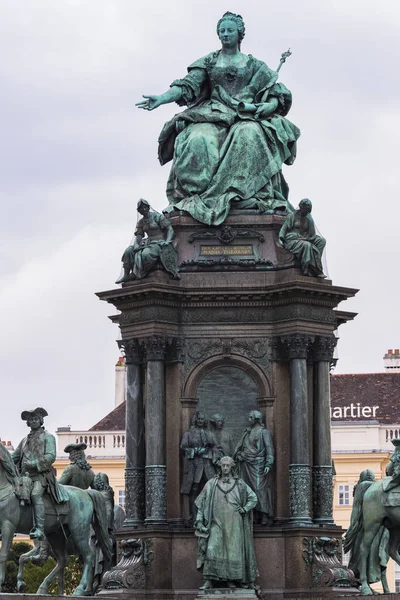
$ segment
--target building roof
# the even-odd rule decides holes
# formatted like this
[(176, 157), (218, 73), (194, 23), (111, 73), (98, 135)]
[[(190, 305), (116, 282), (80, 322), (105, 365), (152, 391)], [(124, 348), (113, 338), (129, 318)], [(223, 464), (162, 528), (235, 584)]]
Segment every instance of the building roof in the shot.
[[(374, 417), (379, 423), (386, 424), (400, 424), (400, 372), (383, 372), (379, 373), (347, 374), (331, 375), (331, 407), (347, 407), (351, 405), (365, 407), (377, 407), (374, 413)], [(353, 418), (349, 416), (349, 410), (344, 420), (349, 421), (360, 420), (357, 416)], [(357, 412), (353, 410), (353, 414)]]
[(88, 430), (91, 431), (124, 431), (125, 427), (126, 417), (125, 419), (126, 402), (123, 402), (107, 415), (97, 423)]
[[(350, 409), (338, 419), (342, 421), (358, 421), (373, 418), (383, 424), (400, 424), (400, 372), (383, 372), (379, 373), (347, 374), (331, 375), (331, 402), (332, 408), (337, 407), (345, 408), (351, 406), (355, 407), (352, 412), (356, 416), (352, 417)], [(125, 401), (88, 430), (90, 431), (125, 431), (125, 418), (126, 402)], [(375, 411), (362, 415), (357, 415), (357, 404), (361, 407), (375, 407)]]

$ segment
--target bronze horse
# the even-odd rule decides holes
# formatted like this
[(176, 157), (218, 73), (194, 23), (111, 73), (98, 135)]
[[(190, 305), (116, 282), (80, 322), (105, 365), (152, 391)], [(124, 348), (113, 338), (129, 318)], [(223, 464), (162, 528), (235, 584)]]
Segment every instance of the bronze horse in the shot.
[(374, 593), (368, 583), (368, 562), (373, 543), (379, 533), (382, 526), (387, 528), (389, 532), (388, 555), (400, 566), (400, 555), (399, 551), (400, 541), (400, 506), (385, 506), (384, 501), (386, 495), (384, 491), (384, 482), (387, 482), (388, 478), (376, 482), (371, 484), (365, 492), (362, 501), (362, 509), (358, 517), (358, 525), (360, 532), (361, 540), (358, 551), (357, 561), (362, 595), (371, 595)]
[[(69, 499), (66, 514), (59, 518), (56, 514), (46, 514), (45, 521), (45, 534), (56, 561), (56, 566), (44, 580), (38, 590), (37, 594), (48, 594), (49, 584), (57, 577), (62, 574), (69, 558), (66, 546), (68, 536), (68, 542), (72, 541), (77, 554), (83, 558), (83, 573), (79, 584), (73, 594), (79, 596), (92, 594), (94, 566), (94, 551), (90, 543), (90, 528), (92, 524), (106, 562), (110, 562), (112, 549), (106, 519), (106, 509), (104, 499), (99, 492), (94, 490), (88, 491), (65, 485)], [(7, 450), (0, 443), (0, 528), (2, 540), (2, 546), (0, 552), (0, 590), (4, 582), (7, 556), (15, 533), (29, 534), (33, 524), (31, 507), (26, 505), (22, 506), (14, 491), (14, 484), (17, 473), (11, 457)], [(19, 591), (22, 592), (24, 587), (23, 581), (19, 581)]]

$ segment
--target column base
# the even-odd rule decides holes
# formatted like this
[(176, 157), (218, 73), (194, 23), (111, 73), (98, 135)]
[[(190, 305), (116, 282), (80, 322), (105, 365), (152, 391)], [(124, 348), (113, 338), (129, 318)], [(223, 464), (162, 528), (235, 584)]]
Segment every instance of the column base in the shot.
[(123, 529), (128, 528), (134, 528), (134, 529), (143, 527), (143, 521), (141, 521), (134, 519), (126, 518), (123, 524)]
[(285, 526), (290, 527), (311, 527), (315, 526), (315, 525), (310, 517), (292, 517), (294, 518), (290, 518), (286, 523)]

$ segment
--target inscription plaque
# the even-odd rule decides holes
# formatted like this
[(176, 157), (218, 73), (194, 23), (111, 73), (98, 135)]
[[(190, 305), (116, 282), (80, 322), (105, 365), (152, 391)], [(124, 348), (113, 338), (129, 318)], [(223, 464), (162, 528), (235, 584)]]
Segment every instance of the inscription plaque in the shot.
[(224, 255), (236, 256), (240, 255), (245, 256), (254, 255), (253, 245), (249, 245), (237, 245), (229, 246), (207, 245), (202, 245), (200, 250), (200, 254), (204, 256), (226, 256)]

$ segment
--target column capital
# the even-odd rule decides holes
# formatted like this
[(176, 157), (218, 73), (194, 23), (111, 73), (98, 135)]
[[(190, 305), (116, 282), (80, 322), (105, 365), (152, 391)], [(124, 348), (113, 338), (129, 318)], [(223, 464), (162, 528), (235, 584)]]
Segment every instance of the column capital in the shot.
[(166, 355), (168, 340), (166, 337), (157, 336), (153, 336), (148, 338), (143, 338), (141, 341), (141, 346), (145, 353), (146, 361), (164, 361)]
[(315, 339), (312, 350), (312, 357), (315, 362), (320, 361), (324, 361), (331, 362), (333, 359), (333, 355), (338, 339), (333, 335), (331, 336), (317, 336)]
[(171, 363), (177, 363), (184, 362), (184, 342), (183, 338), (177, 337), (172, 338), (168, 338), (167, 342), (166, 357), (166, 362)]
[(282, 345), (285, 350), (288, 359), (307, 358), (308, 352), (314, 341), (315, 338), (316, 337), (308, 334), (299, 333), (295, 334), (291, 334), (279, 337)]
[(140, 343), (138, 339), (130, 339), (126, 340), (121, 340), (117, 341), (119, 348), (123, 351), (125, 356), (126, 364), (140, 364), (143, 359), (143, 352)]

